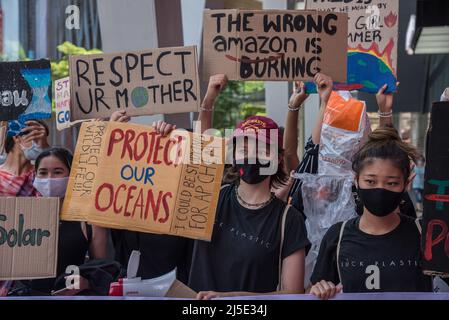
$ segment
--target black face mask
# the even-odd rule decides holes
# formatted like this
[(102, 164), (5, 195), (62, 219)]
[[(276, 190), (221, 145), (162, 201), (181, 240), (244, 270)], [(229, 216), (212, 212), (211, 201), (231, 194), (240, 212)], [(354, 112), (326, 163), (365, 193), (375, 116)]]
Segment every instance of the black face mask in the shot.
[(402, 199), (403, 192), (395, 192), (380, 188), (368, 189), (364, 189), (358, 188), (358, 194), (365, 208), (371, 213), (379, 217), (383, 217), (393, 212), (399, 205)]
[(256, 163), (248, 164), (249, 160), (245, 159), (243, 164), (235, 164), (235, 167), (241, 179), (245, 182), (249, 184), (257, 184), (263, 181), (270, 176), (266, 175), (261, 175), (260, 173), (260, 169), (263, 168), (267, 168), (270, 166), (270, 162), (269, 162), (265, 164), (261, 164), (257, 158)]

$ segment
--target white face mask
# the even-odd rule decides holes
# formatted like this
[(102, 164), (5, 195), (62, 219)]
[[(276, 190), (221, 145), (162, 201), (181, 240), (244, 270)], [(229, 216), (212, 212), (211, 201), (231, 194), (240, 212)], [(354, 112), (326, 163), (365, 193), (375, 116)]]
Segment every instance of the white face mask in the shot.
[(61, 198), (65, 196), (66, 191), (69, 177), (62, 178), (35, 178), (33, 185), (36, 190), (45, 197), (57, 197)]
[(22, 150), (26, 159), (30, 160), (28, 161), (32, 161), (36, 160), (40, 153), (44, 151), (45, 150), (40, 147), (33, 141), (31, 147), (27, 148), (22, 147)]

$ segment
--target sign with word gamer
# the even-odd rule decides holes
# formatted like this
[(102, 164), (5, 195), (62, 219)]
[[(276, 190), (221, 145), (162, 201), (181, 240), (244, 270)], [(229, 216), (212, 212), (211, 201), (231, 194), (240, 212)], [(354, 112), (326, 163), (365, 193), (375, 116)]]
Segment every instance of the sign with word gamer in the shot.
[(346, 82), (346, 47), (345, 40), (347, 32), (347, 15), (340, 13), (327, 13), (312, 11), (286, 10), (246, 10), (233, 9), (229, 10), (204, 10), (203, 42), (204, 58), (203, 66), (205, 77), (219, 73), (223, 73), (233, 80), (311, 80), (317, 72), (323, 72), (342, 82)]
[(59, 212), (59, 198), (2, 197), (0, 199), (0, 280), (9, 280), (51, 278), (56, 276), (57, 260), (58, 232), (59, 220), (58, 216)]
[(447, 164), (449, 163), (449, 136), (447, 133), (447, 124), (449, 121), (449, 102), (437, 102), (433, 104), (431, 115), (431, 122), (429, 128), (427, 139), (426, 162), (424, 192), (422, 243), (424, 252), (423, 267), (426, 273), (436, 275), (444, 274), (449, 277), (449, 168)]
[(56, 126), (58, 130), (63, 130), (72, 126), (82, 121), (83, 120), (71, 122), (70, 111), (70, 102), (71, 104), (70, 95), (70, 77), (66, 77), (55, 81), (54, 91), (55, 93), (55, 116)]
[(200, 103), (200, 98), (197, 67), (197, 52), (195, 46), (185, 47), (162, 48), (136, 52), (130, 52), (115, 54), (98, 54), (74, 56), (69, 57), (71, 100), (71, 120), (104, 118), (109, 116), (115, 111), (124, 109), (129, 116), (176, 113), (198, 111)]
[(347, 84), (336, 84), (334, 89), (343, 90), (356, 90), (373, 93), (377, 92), (384, 84), (388, 85), (387, 92), (396, 91), (398, 28), (398, 22), (399, 0), (347, 0), (343, 1), (327, 0), (307, 0), (306, 9), (321, 10), (334, 13), (339, 12), (347, 13), (349, 18), (348, 26), (347, 73)]
[[(112, 122), (84, 122), (81, 127), (61, 217), (64, 220), (87, 221), (93, 224), (115, 229), (121, 229), (160, 234), (168, 234), (210, 241), (215, 216), (215, 212), (224, 168), (223, 139), (193, 134), (183, 130), (174, 131), (170, 137), (163, 137), (150, 127), (138, 125)], [(205, 159), (212, 154), (215, 164), (207, 164)]]

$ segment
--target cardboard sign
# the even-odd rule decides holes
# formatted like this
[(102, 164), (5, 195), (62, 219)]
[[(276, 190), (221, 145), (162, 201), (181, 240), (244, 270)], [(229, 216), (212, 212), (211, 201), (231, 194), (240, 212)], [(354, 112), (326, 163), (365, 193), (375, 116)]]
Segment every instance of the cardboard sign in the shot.
[(349, 18), (348, 29), (347, 85), (341, 84), (336, 84), (335, 89), (340, 90), (356, 90), (373, 93), (377, 92), (384, 84), (388, 85), (387, 91), (391, 92), (396, 90), (398, 32), (399, 0), (369, 0), (365, 1), (351, 0), (340, 1), (326, 0), (307, 0), (306, 9), (321, 10), (334, 13), (341, 12), (347, 13)]
[(87, 221), (94, 224), (115, 229), (124, 229), (142, 232), (177, 235), (197, 239), (210, 240), (215, 217), (215, 213), (224, 167), (224, 159), (218, 164), (208, 164), (198, 161), (203, 153), (222, 146), (223, 138), (211, 138), (211, 142), (204, 142), (201, 138), (186, 131), (181, 135), (179, 131), (171, 137), (163, 137), (150, 127), (145, 126), (112, 122), (84, 122), (81, 127), (61, 217), (64, 220)]
[(58, 217), (59, 209), (59, 198), (0, 197), (0, 280), (30, 279), (49, 278), (56, 276), (58, 245), (58, 233), (59, 221)]
[(195, 46), (185, 47), (164, 48), (135, 52), (130, 52), (115, 54), (100, 54), (73, 56), (69, 57), (70, 72), (71, 102), (71, 120), (107, 118), (115, 111), (125, 109), (129, 116), (175, 113), (198, 111), (200, 103), (200, 96), (197, 69), (197, 54)]
[(203, 42), (204, 58), (204, 74), (206, 79), (213, 74), (223, 73), (233, 80), (311, 80), (317, 72), (323, 72), (342, 82), (346, 82), (346, 47), (345, 40), (347, 33), (347, 15), (342, 13), (327, 13), (312, 11), (286, 10), (246, 10), (233, 9), (229, 10), (204, 10)]
[(56, 126), (59, 131), (66, 129), (82, 121), (82, 120), (71, 122), (70, 109), (70, 102), (71, 104), (70, 95), (70, 77), (65, 77), (55, 81), (54, 91), (55, 89), (55, 108), (56, 112), (55, 116)]
[(8, 135), (15, 135), (19, 133), (21, 129), (25, 127), (24, 123), (29, 120), (51, 118), (51, 73), (49, 60), (42, 59), (33, 61), (0, 62), (0, 73), (2, 76), (0, 82), (0, 121), (3, 120), (9, 121), (8, 130)]
[(435, 275), (444, 274), (449, 275), (449, 165), (449, 136), (447, 133), (447, 124), (449, 121), (449, 102), (435, 102), (431, 112), (431, 121), (429, 128), (427, 139), (425, 177), (424, 190), (422, 244), (423, 246), (423, 267), (426, 273)]

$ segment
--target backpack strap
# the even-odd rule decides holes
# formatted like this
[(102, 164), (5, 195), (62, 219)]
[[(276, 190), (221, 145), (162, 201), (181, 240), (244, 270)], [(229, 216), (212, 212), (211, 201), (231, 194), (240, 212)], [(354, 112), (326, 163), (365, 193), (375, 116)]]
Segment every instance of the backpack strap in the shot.
[(420, 223), (421, 218), (420, 220), (420, 218), (416, 218), (415, 221), (415, 223), (420, 234), (422, 234), (422, 227)]
[(278, 291), (282, 290), (282, 253), (284, 241), (285, 233), (285, 228), (287, 212), (288, 212), (291, 206), (290, 204), (287, 204), (284, 209), (281, 219), (281, 236), (280, 243), (279, 260), (278, 264), (279, 268), (278, 283)]
[(339, 258), (340, 254), (341, 242), (345, 226), (347, 222), (348, 221), (344, 221), (341, 226), (339, 237), (337, 245), (336, 257), (337, 263), (337, 269), (340, 282), (341, 284), (342, 280), (340, 268), (340, 260)]

